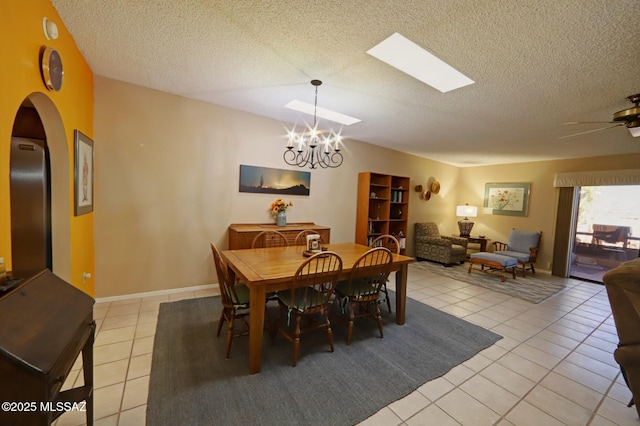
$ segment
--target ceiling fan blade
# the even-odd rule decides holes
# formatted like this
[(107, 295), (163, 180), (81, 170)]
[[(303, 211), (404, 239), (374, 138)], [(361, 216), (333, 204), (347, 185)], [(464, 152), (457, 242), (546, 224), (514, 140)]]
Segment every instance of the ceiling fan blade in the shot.
[(619, 122), (611, 121), (576, 121), (572, 122), (567, 122), (562, 124), (566, 125), (585, 124), (605, 124), (609, 123), (614, 124), (612, 123), (617, 123)]
[(614, 125), (591, 130), (577, 133), (565, 136), (559, 137), (559, 139), (561, 139), (568, 138), (585, 134), (592, 133), (616, 127), (623, 126), (624, 126), (624, 123), (618, 123)]

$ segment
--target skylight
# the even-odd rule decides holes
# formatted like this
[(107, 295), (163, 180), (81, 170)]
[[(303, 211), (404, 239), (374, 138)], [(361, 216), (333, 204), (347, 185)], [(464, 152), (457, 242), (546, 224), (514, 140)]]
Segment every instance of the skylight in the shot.
[(451, 66), (400, 34), (395, 33), (366, 52), (367, 53), (444, 93), (473, 83), (475, 82)]
[[(317, 116), (343, 125), (351, 125), (360, 122), (361, 120), (350, 116), (321, 107), (317, 107)], [(314, 105), (297, 100), (293, 100), (285, 105), (285, 107), (294, 110), (314, 116)]]

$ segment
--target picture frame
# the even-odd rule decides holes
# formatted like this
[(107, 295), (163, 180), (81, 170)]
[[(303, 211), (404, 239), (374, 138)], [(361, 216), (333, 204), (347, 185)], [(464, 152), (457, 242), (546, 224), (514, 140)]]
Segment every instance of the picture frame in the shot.
[(239, 192), (292, 195), (310, 196), (310, 185), (311, 173), (306, 171), (279, 169), (274, 168), (244, 165), (240, 165), (239, 182)]
[(519, 216), (528, 216), (529, 200), (531, 183), (485, 183), (484, 205), (485, 211), (494, 215)]
[(75, 144), (74, 145), (75, 152), (74, 183), (74, 212), (75, 216), (83, 215), (92, 212), (94, 207), (93, 197), (94, 167), (94, 141), (80, 131), (75, 128), (74, 133)]
[(310, 235), (306, 235), (306, 247), (307, 251), (312, 252), (317, 252), (321, 251), (321, 238), (319, 234), (314, 234)]

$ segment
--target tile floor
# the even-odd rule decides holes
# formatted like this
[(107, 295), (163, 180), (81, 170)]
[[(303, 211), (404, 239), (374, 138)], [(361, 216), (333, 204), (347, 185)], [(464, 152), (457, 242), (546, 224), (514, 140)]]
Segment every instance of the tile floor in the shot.
[[(618, 341), (604, 286), (567, 279), (565, 290), (537, 305), (410, 267), (408, 296), (494, 331), (504, 338), (443, 376), (425, 384), (409, 395), (387, 406), (360, 425), (499, 425), (503, 426), (546, 425), (640, 425), (635, 408), (626, 408), (631, 395), (612, 356)], [(154, 332), (160, 303), (215, 294), (215, 289), (95, 304), (95, 316), (98, 327), (94, 351), (95, 425), (144, 425)], [(68, 412), (58, 419), (56, 426), (84, 424), (82, 413)], [(70, 388), (75, 380), (82, 384), (81, 364), (79, 360), (65, 385)]]

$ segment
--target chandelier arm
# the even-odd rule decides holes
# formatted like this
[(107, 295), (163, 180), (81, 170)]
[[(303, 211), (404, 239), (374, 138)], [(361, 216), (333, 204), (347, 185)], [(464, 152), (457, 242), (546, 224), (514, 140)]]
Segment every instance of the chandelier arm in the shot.
[(298, 164), (300, 167), (304, 167), (309, 164), (309, 153), (307, 152), (303, 153), (298, 153), (297, 157), (296, 157)]
[(330, 154), (329, 153), (325, 153), (322, 160), (321, 165), (324, 168), (336, 168), (341, 165), (343, 161), (343, 155), (339, 152), (334, 152)]
[[(329, 167), (336, 168), (342, 165), (343, 161), (343, 157), (342, 153), (339, 152), (335, 150), (331, 156), (331, 162), (335, 164)], [(338, 158), (338, 160), (335, 160), (335, 158)]]
[(303, 154), (301, 152), (297, 152), (292, 150), (288, 150), (283, 153), (283, 158), (286, 163), (293, 166), (303, 167), (307, 164)]
[(318, 155), (318, 159), (316, 163), (319, 166), (324, 169), (328, 167), (328, 165), (325, 160), (324, 155)]
[(326, 168), (333, 167), (331, 164), (331, 159), (328, 153), (323, 153), (321, 159), (321, 167)]

